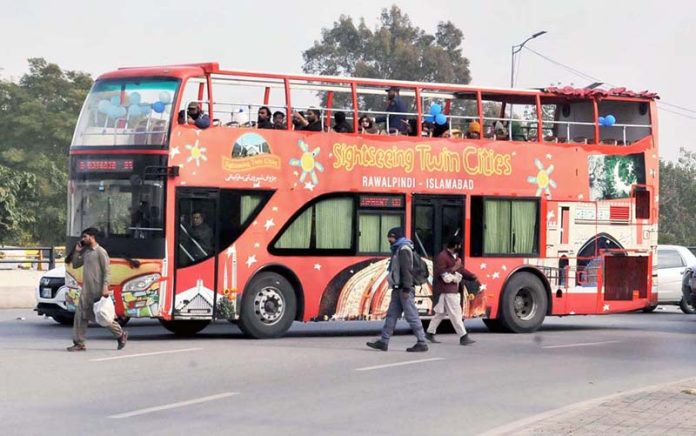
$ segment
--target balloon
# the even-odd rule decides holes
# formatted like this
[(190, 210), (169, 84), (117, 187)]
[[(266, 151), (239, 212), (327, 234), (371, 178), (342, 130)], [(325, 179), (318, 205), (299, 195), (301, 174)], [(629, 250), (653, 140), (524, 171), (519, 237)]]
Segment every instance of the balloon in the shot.
[(615, 124), (616, 120), (614, 116), (612, 115), (607, 115), (605, 118), (605, 125), (609, 126), (613, 126)]
[(171, 95), (170, 93), (166, 91), (162, 91), (159, 95), (159, 101), (163, 103), (164, 104), (169, 104), (171, 101)]
[(131, 106), (132, 105), (136, 105), (140, 104), (141, 100), (141, 95), (137, 92), (131, 92), (129, 96)]
[(434, 120), (434, 116), (430, 114), (424, 116), (424, 121), (432, 123)]
[(440, 125), (444, 125), (447, 121), (447, 117), (443, 114), (441, 113), (439, 113), (435, 115), (435, 120), (436, 124)]
[(114, 112), (115, 114), (115, 118), (122, 118), (126, 115), (127, 111), (125, 107), (121, 106), (118, 106)]
[(113, 106), (120, 106), (120, 104), (121, 100), (119, 96), (115, 96), (111, 97), (110, 101)]
[(151, 105), (147, 104), (141, 104), (139, 107), (140, 113), (145, 116), (149, 115), (152, 111), (152, 109)]
[(433, 115), (437, 115), (441, 113), (442, 112), (442, 108), (439, 104), (435, 103), (432, 103), (430, 107), (430, 114)]
[(606, 122), (606, 121), (605, 117), (600, 116), (598, 119), (598, 122), (600, 126), (604, 126)]
[(99, 101), (98, 106), (98, 110), (99, 112), (104, 114), (108, 114), (111, 107), (111, 103), (108, 99), (103, 99)]
[(139, 105), (135, 104), (131, 104), (128, 108), (128, 116), (131, 117), (137, 117), (141, 115), (141, 110)]
[(156, 113), (160, 113), (164, 112), (165, 108), (165, 104), (160, 101), (158, 101), (152, 104), (152, 108)]

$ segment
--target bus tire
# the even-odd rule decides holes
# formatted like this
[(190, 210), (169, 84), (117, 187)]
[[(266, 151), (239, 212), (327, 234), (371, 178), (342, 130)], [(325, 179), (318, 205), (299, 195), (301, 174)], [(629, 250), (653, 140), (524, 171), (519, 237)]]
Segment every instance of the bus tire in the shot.
[(644, 313), (650, 313), (654, 312), (657, 308), (658, 305), (656, 304), (657, 305), (653, 305), (643, 308), (642, 311)]
[(501, 300), (500, 319), (506, 330), (516, 333), (528, 333), (536, 331), (541, 325), (545, 317), (548, 306), (548, 298), (543, 284), (534, 274), (526, 272), (515, 273), (505, 286)]
[(506, 332), (506, 328), (505, 328), (502, 323), (499, 319), (495, 319), (485, 318), (482, 321), (489, 331), (493, 333), (501, 333)]
[(242, 298), (239, 325), (240, 329), (248, 336), (256, 339), (275, 338), (284, 335), (293, 323), (297, 308), (296, 296), (292, 286), (288, 280), (280, 274), (272, 272), (262, 272), (256, 276), (245, 290)]
[(160, 319), (159, 321), (164, 328), (178, 336), (186, 337), (193, 336), (205, 328), (210, 322), (209, 320), (166, 320)]

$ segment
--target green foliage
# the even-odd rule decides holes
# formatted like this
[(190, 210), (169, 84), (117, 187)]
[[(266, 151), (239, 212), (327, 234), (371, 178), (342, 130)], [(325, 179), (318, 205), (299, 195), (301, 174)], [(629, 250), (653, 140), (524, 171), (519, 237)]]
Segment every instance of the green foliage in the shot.
[[(429, 82), (444, 82), (466, 84), (471, 80), (468, 59), (462, 56), (461, 47), (464, 33), (451, 22), (439, 22), (435, 34), (429, 34), (412, 24), (408, 15), (402, 12), (398, 6), (394, 5), (389, 9), (383, 9), (378, 26), (373, 31), (367, 27), (363, 18), (356, 24), (351, 16), (341, 15), (331, 29), (323, 28), (321, 41), (315, 41), (312, 47), (303, 52), (304, 63), (303, 70), (307, 73), (321, 75), (332, 75)], [(384, 105), (384, 96), (367, 96), (362, 101), (363, 109), (382, 109)], [(338, 105), (351, 106), (344, 95), (336, 96)]]
[(91, 77), (85, 73), (61, 70), (58, 65), (49, 63), (41, 58), (28, 59), (29, 71), (17, 83), (0, 79), (0, 242), (15, 244), (23, 243), (60, 244), (65, 242), (68, 150), (81, 106), (92, 83)]
[(661, 161), (660, 166), (660, 199), (659, 244), (672, 244), (694, 246), (696, 242), (696, 152), (688, 151), (682, 148), (677, 162)]

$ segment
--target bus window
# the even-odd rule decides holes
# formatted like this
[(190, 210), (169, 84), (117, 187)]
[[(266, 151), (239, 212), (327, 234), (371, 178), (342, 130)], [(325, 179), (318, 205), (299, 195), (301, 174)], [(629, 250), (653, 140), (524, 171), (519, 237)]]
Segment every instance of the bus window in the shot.
[(220, 191), (219, 249), (224, 250), (236, 241), (236, 240), (249, 225), (262, 209), (272, 195), (272, 191), (242, 191), (236, 190), (224, 189)]
[(390, 246), (385, 236), (390, 228), (397, 227), (403, 227), (404, 215), (404, 197), (399, 195), (364, 194), (359, 196), (358, 223), (358, 252), (365, 254), (377, 254), (388, 255), (390, 252)]
[(606, 118), (612, 117), (611, 125), (600, 125), (600, 142), (605, 144), (616, 145), (629, 145), (651, 134), (651, 123), (648, 103), (644, 102), (610, 101), (602, 100), (598, 102), (598, 108), (599, 116)]
[(484, 137), (497, 140), (514, 141), (522, 141), (537, 140), (537, 127), (536, 96), (532, 95), (516, 95), (483, 93), (481, 98), (484, 111), (484, 120), (483, 131)]
[(595, 124), (594, 109), (593, 103), (588, 100), (574, 100), (567, 98), (545, 97), (541, 97), (542, 109), (542, 117), (544, 141), (558, 143), (575, 143), (586, 144), (595, 142), (594, 133)]
[(537, 200), (518, 200), (472, 197), (472, 205), (471, 252), (473, 256), (526, 255), (538, 255), (539, 221), (539, 205)]
[(215, 254), (215, 215), (215, 198), (181, 198), (178, 203), (179, 218), (177, 244), (177, 267), (185, 267), (209, 258)]

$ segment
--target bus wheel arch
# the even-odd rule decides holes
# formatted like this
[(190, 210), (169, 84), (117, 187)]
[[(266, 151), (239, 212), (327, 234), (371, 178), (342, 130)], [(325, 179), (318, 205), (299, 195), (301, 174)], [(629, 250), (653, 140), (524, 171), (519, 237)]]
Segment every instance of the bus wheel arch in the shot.
[(240, 308), (239, 327), (248, 336), (258, 339), (279, 337), (284, 335), (298, 316), (299, 309), (296, 286), (292, 283), (293, 281), (281, 271), (273, 268), (265, 268), (256, 272), (249, 280), (241, 299)]
[(497, 318), (505, 331), (517, 333), (527, 333), (535, 331), (542, 325), (545, 316), (552, 314), (552, 302), (550, 285), (544, 274), (536, 268), (530, 267), (521, 267), (511, 273), (503, 284), (498, 303)]
[[(290, 269), (284, 265), (276, 264), (269, 264), (258, 270), (249, 278), (248, 283), (251, 283), (252, 281), (258, 274), (266, 272), (274, 272), (284, 277), (291, 285), (295, 294), (297, 307), (296, 308), (296, 313), (294, 319), (296, 321), (303, 321), (304, 319), (305, 300), (303, 287), (297, 275)], [(242, 293), (242, 295), (242, 300), (244, 297)]]

